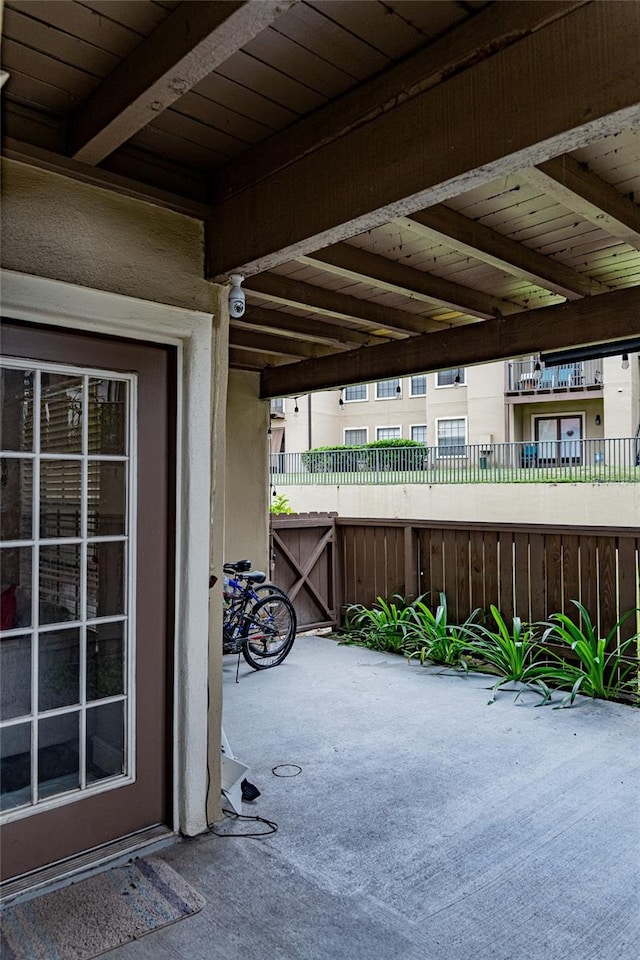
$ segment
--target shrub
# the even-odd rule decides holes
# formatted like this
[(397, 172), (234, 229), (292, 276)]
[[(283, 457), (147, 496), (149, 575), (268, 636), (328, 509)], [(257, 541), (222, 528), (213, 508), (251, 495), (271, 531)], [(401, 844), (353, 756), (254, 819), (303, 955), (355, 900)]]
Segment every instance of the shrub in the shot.
[(440, 602), (435, 613), (421, 600), (417, 600), (412, 607), (418, 630), (415, 638), (416, 648), (409, 656), (418, 656), (422, 665), (427, 661), (445, 666), (466, 669), (467, 665), (463, 657), (467, 647), (465, 632), (476, 620), (481, 613), (478, 607), (460, 628), (448, 623), (446, 597), (444, 593), (440, 593)]
[(415, 470), (423, 468), (428, 454), (428, 447), (416, 441), (400, 438), (375, 441), (362, 446), (329, 446), (313, 448), (301, 454), (301, 461), (309, 473), (324, 473), (353, 472), (360, 470)]
[(417, 630), (412, 605), (399, 595), (394, 595), (389, 602), (379, 596), (374, 607), (368, 608), (360, 604), (351, 605), (347, 610), (345, 618), (345, 625), (348, 632), (357, 636), (359, 642), (372, 649), (398, 653), (402, 653), (409, 638)]

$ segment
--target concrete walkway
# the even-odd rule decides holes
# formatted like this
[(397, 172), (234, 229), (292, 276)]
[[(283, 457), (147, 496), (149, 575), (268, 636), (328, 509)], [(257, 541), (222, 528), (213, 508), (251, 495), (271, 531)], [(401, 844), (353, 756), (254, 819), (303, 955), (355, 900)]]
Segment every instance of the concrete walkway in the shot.
[[(508, 692), (488, 707), (488, 677), (440, 675), (391, 655), (338, 645), (329, 639), (302, 637), (283, 666), (257, 674), (243, 664), (235, 685), (235, 660), (225, 662), (225, 729), (236, 756), (253, 767), (249, 776), (263, 795), (244, 810), (277, 821), (278, 833), (265, 839), (203, 837), (173, 846), (160, 854), (204, 895), (208, 904), (200, 914), (109, 954), (111, 960), (483, 960), (636, 960), (640, 954), (640, 710), (586, 699), (569, 710), (533, 707), (538, 698), (528, 693), (516, 703)], [(295, 777), (274, 777), (272, 767), (297, 763), (302, 771)], [(241, 829), (227, 820), (219, 829)]]

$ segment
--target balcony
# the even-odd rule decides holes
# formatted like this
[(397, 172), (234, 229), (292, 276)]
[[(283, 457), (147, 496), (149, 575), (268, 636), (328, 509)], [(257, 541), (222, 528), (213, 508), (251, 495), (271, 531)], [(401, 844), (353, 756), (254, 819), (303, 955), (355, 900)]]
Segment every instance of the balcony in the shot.
[(597, 358), (556, 366), (544, 366), (535, 356), (526, 360), (510, 361), (507, 365), (507, 376), (506, 391), (508, 395), (564, 393), (584, 391), (601, 391), (603, 386), (603, 359)]

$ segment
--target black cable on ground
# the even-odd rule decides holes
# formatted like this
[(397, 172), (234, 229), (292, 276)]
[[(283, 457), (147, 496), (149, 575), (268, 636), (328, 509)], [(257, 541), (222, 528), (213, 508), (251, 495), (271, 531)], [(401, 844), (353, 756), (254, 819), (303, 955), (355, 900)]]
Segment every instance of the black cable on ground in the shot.
[(275, 822), (259, 816), (251, 816), (242, 814), (238, 814), (234, 811), (227, 808), (223, 808), (222, 812), (227, 819), (242, 821), (246, 821), (264, 824), (269, 829), (259, 832), (226, 832), (217, 830), (214, 825), (208, 825), (208, 831), (219, 837), (236, 837), (257, 838), (269, 836), (277, 832), (279, 826)]

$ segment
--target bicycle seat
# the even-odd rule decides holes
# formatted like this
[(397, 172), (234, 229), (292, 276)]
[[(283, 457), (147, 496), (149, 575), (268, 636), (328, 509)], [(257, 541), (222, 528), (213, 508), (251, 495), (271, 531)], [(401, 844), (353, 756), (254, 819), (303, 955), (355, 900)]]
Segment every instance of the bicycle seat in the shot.
[(224, 573), (243, 573), (250, 570), (251, 566), (251, 561), (247, 560), (239, 560), (241, 561), (229, 562), (224, 563), (223, 567)]
[(248, 581), (255, 584), (262, 583), (266, 580), (266, 573), (259, 571), (251, 571), (253, 572), (246, 573), (244, 578)]

